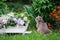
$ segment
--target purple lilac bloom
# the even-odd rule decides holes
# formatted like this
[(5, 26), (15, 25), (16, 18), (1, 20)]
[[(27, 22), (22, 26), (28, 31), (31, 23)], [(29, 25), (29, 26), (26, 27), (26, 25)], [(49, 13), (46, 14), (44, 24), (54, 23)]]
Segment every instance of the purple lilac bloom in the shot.
[(24, 22), (20, 17), (17, 21), (18, 26), (19, 25), (23, 25), (24, 23)]

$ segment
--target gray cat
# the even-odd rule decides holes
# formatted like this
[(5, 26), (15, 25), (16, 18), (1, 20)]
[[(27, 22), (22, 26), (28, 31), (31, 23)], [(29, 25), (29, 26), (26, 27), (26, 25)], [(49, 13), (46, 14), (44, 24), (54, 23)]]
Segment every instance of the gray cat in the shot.
[(50, 31), (47, 25), (43, 20), (41, 16), (37, 16), (35, 20), (37, 24), (36, 23), (37, 31), (37, 32), (41, 32), (45, 34), (49, 34), (50, 32)]

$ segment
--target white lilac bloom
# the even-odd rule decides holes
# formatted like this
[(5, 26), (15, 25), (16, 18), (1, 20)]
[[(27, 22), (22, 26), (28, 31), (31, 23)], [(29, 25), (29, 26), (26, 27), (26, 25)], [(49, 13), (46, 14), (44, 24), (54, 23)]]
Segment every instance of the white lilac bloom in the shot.
[(0, 17), (0, 19), (3, 24), (7, 23), (8, 19), (5, 17)]
[(13, 20), (16, 24), (18, 20), (17, 19), (17, 18), (13, 18)]
[(5, 15), (1, 15), (2, 18), (5, 19), (3, 18), (9, 19), (9, 16)]
[(23, 17), (25, 15), (23, 13), (19, 16)]
[(12, 12), (11, 12), (7, 14), (8, 16), (13, 17), (14, 17), (14, 13)]
[(7, 23), (8, 19), (7, 17), (2, 17), (3, 20), (2, 20), (4, 24)]
[(4, 19), (2, 20), (4, 24), (7, 23), (8, 20), (6, 19)]
[(17, 21), (18, 26), (19, 25), (23, 25), (24, 23), (24, 22), (20, 17)]
[(23, 20), (26, 21), (28, 20), (27, 17), (24, 17)]
[(1, 20), (3, 20), (1, 16), (0, 19), (0, 24), (4, 22)]

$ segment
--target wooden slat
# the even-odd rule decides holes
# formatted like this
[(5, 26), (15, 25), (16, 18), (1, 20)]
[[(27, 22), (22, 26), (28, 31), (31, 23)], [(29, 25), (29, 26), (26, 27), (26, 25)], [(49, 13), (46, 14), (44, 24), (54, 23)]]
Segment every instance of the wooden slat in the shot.
[[(5, 28), (0, 29), (0, 33), (23, 33), (23, 34), (27, 33), (31, 33), (33, 31), (25, 31), (28, 29), (16, 27), (9, 27), (11, 28), (3, 29)], [(24, 31), (24, 29), (25, 29), (25, 30)]]

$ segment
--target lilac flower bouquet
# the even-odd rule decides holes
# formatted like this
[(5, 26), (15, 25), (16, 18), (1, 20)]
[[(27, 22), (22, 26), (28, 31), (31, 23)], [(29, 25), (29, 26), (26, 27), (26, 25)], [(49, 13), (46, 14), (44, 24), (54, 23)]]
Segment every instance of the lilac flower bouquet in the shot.
[[(29, 22), (28, 18), (26, 18), (28, 17), (23, 14), (21, 14), (17, 15), (17, 18), (14, 14), (16, 13), (11, 12), (6, 15), (2, 15), (0, 18), (0, 26), (6, 25), (5, 26), (5, 27), (12, 26), (27, 26), (25, 25), (29, 23)], [(19, 16), (19, 17), (18, 18), (18, 16)]]

